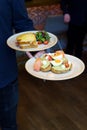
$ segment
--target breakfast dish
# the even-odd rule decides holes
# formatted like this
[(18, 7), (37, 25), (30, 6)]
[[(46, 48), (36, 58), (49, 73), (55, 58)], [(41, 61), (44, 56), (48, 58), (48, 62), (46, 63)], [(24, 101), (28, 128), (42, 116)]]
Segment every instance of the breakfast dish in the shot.
[[(48, 32), (42, 31), (28, 31), (19, 33), (13, 35), (7, 39), (7, 45), (11, 48), (15, 50), (22, 51), (29, 51), (33, 52), (34, 51), (39, 51), (47, 49), (52, 47), (57, 43), (58, 39), (54, 34)], [(43, 35), (43, 39), (42, 37), (41, 35)], [(37, 38), (36, 36), (37, 33)]]
[(35, 34), (33, 33), (24, 33), (26, 34), (21, 34), (16, 37), (17, 43), (16, 43), (18, 47), (20, 47), (22, 49), (31, 48), (38, 47), (38, 43), (37, 43)]
[(57, 74), (62, 73), (64, 73), (71, 70), (72, 68), (72, 64), (66, 57), (64, 53), (64, 51), (58, 50), (60, 51), (56, 51), (55, 53), (48, 53), (44, 54), (39, 58), (36, 59), (34, 65), (34, 70), (37, 71), (44, 71), (42, 72), (52, 71), (52, 72)]
[(71, 70), (66, 72), (67, 73), (62, 73), (58, 74), (54, 73), (51, 71), (45, 71), (47, 72), (39, 71), (35, 71), (34, 68), (34, 64), (36, 60), (35, 58), (32, 58), (27, 61), (25, 65), (25, 68), (28, 73), (33, 76), (37, 78), (43, 79), (46, 80), (58, 81), (61, 80), (66, 80), (74, 78), (78, 76), (82, 73), (83, 73), (84, 69), (85, 69), (85, 65), (82, 60), (81, 60), (76, 57), (71, 55), (65, 54), (66, 57), (71, 64), (72, 62), (72, 66)]

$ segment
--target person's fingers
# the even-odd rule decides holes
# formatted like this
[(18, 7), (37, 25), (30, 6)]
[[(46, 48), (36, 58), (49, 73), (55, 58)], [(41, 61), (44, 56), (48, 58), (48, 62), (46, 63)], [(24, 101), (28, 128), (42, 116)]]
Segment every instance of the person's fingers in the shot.
[(42, 56), (40, 55), (42, 55), (46, 52), (44, 51), (40, 51), (38, 52), (34, 55), (36, 59), (37, 58)]
[(29, 58), (35, 57), (36, 58), (41, 57), (41, 55), (42, 55), (46, 52), (44, 51), (40, 51), (35, 54), (33, 56), (32, 53), (28, 52), (26, 52), (26, 54), (28, 57)]
[(29, 57), (27, 58), (32, 58), (33, 56), (30, 52), (26, 52), (26, 55)]

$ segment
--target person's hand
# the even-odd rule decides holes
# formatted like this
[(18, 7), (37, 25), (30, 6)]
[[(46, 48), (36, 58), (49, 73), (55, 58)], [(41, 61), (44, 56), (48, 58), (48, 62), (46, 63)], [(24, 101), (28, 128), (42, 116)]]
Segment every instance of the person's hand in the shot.
[(28, 58), (32, 58), (33, 56), (30, 52), (26, 51), (28, 52), (25, 52), (28, 57)]
[(36, 58), (41, 57), (41, 55), (42, 55), (46, 52), (44, 51), (39, 51), (33, 54), (33, 52), (29, 53), (31, 52), (26, 52), (26, 54), (28, 57), (29, 58), (35, 57)]
[(64, 14), (64, 21), (65, 23), (69, 23), (71, 19), (69, 14)]
[(40, 57), (46, 52), (44, 50), (42, 51), (37, 52), (34, 56), (36, 58)]

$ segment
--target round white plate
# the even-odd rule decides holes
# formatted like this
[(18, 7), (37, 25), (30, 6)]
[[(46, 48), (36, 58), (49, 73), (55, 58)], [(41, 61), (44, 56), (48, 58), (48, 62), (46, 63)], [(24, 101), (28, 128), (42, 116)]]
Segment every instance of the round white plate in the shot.
[(72, 64), (72, 69), (69, 71), (65, 73), (60, 74), (56, 74), (50, 71), (51, 72), (43, 72), (41, 71), (37, 72), (33, 69), (33, 65), (35, 61), (35, 58), (32, 58), (27, 61), (25, 65), (25, 68), (27, 72), (33, 76), (34, 76), (41, 79), (50, 80), (65, 80), (73, 78), (78, 76), (84, 71), (85, 67), (84, 63), (82, 63), (84, 62), (79, 59), (71, 55), (67, 55), (66, 53), (66, 56), (68, 59)]
[(39, 31), (27, 31), (25, 32), (18, 33), (13, 35), (7, 39), (7, 45), (11, 48), (18, 51), (38, 51), (47, 49), (52, 47), (57, 43), (58, 39), (54, 34), (48, 32), (48, 33), (50, 37), (50, 41), (47, 45), (41, 44), (40, 46), (39, 44), (37, 48), (33, 48), (23, 49), (19, 48), (16, 44), (16, 37), (21, 34), (23, 34), (27, 32), (30, 32), (35, 33)]

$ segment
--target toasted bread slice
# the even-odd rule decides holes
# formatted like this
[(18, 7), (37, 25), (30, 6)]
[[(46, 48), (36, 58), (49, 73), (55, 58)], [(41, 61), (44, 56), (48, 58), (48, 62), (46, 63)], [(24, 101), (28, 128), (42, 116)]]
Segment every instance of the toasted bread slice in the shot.
[(21, 34), (16, 37), (17, 42), (19, 47), (24, 49), (25, 48), (34, 48), (38, 47), (38, 42), (37, 44), (36, 38), (34, 33), (23, 33), (25, 34)]
[(32, 42), (30, 45), (30, 42), (21, 42), (23, 43), (18, 43), (18, 45), (21, 49), (32, 48), (37, 48), (38, 46), (39, 45), (35, 42)]
[(36, 38), (34, 33), (29, 33), (31, 32), (27, 33), (21, 34), (16, 37), (16, 40), (22, 42), (27, 42), (32, 41), (30, 42), (36, 41)]

